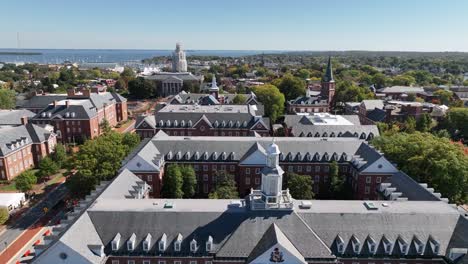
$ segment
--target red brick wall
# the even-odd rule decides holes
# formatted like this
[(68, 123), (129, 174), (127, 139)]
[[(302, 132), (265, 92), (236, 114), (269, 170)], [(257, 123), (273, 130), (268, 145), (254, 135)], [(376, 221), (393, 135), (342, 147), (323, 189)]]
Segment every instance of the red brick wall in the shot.
[[(134, 260), (136, 264), (143, 264), (144, 259), (145, 260), (149, 260), (151, 264), (158, 264), (158, 261), (164, 261), (168, 264), (174, 264), (174, 261), (181, 261), (181, 264), (190, 264), (190, 261), (197, 261), (197, 264), (205, 264), (205, 261), (212, 261), (212, 257), (197, 257), (199, 258), (191, 257), (179, 257), (181, 258), (173, 257), (148, 256), (147, 257), (141, 256), (111, 256), (107, 259), (106, 264), (112, 264), (112, 260), (119, 260), (119, 264), (127, 264), (129, 259), (130, 260)], [(222, 263), (228, 263), (226, 262), (222, 261), (224, 262)]]
[(11, 153), (6, 156), (0, 158), (2, 162), (0, 166), (0, 179), (5, 180), (11, 180), (13, 179), (24, 171), (33, 167), (37, 164), (34, 159), (33, 152), (34, 154), (33, 148), (32, 150), (33, 144), (29, 144), (24, 146), (21, 148)]
[(162, 185), (162, 178), (163, 172), (158, 173), (144, 172), (134, 172), (134, 174), (151, 186), (152, 190), (148, 195), (152, 198), (159, 198), (160, 196), (161, 189)]

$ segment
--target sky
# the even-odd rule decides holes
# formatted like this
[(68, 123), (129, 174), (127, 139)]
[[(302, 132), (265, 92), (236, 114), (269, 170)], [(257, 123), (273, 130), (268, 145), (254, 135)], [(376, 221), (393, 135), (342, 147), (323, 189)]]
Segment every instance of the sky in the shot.
[(51, 0), (0, 0), (0, 48), (18, 48), (17, 33), (20, 48), (107, 49), (173, 49), (176, 42), (181, 42), (186, 49), (221, 50), (371, 50), (406, 51), (468, 51), (468, 0), (246, 0), (135, 0), (131, 1), (107, 0), (81, 0), (77, 1)]

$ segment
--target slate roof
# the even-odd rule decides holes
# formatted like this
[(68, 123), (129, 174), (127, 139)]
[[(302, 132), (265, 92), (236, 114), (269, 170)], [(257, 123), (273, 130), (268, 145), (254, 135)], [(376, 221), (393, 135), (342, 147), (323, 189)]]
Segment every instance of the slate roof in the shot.
[(155, 113), (155, 123), (158, 128), (171, 127), (194, 127), (202, 118), (213, 127), (222, 128), (250, 128), (260, 120), (264, 123), (266, 129), (269, 129), (270, 125), (269, 118), (263, 117), (257, 112), (258, 106), (254, 105), (204, 105), (200, 106), (190, 105), (167, 105)]
[(149, 76), (145, 76), (144, 78), (150, 80), (162, 81), (169, 78), (174, 77), (175, 77), (183, 81), (199, 81), (199, 82), (203, 80), (203, 76), (198, 76), (187, 72), (183, 73), (182, 73), (162, 72), (161, 73), (157, 73), (153, 75)]
[[(197, 103), (202, 105), (211, 104), (219, 104), (219, 101), (214, 98), (210, 99), (208, 98), (213, 95), (201, 93), (190, 93), (182, 92), (174, 96), (168, 101), (172, 104), (192, 104)], [(223, 104), (230, 104), (236, 96), (238, 94), (228, 94), (220, 93), (219, 96), (224, 98)], [(243, 94), (246, 98), (246, 103), (251, 101), (251, 100), (256, 98), (254, 93), (248, 94)]]
[(15, 126), (21, 125), (21, 118), (24, 117), (30, 118), (34, 116), (36, 114), (26, 109), (21, 109), (19, 110), (0, 110), (0, 126), (4, 126), (8, 125)]
[(377, 108), (378, 109), (382, 109), (384, 108), (384, 104), (383, 100), (363, 100), (361, 103), (367, 111), (369, 111)]
[(128, 170), (124, 169), (109, 185), (106, 189), (106, 191), (102, 193), (99, 197), (99, 199), (123, 199), (121, 198), (133, 199), (138, 196), (139, 189), (144, 186), (146, 186), (144, 181), (143, 181)]
[(386, 87), (378, 90), (379, 93), (423, 93), (425, 92), (423, 87), (402, 86), (401, 86), (393, 86), (389, 87)]
[[(160, 131), (138, 151), (132, 155), (141, 157), (148, 163), (154, 164), (163, 157), (167, 161), (175, 161), (179, 162), (190, 161), (199, 161), (220, 162), (232, 160), (241, 162), (258, 150), (262, 151), (267, 148), (272, 143), (272, 138), (268, 137), (205, 137), (169, 136), (162, 131)], [(355, 162), (355, 166), (362, 171), (382, 156), (379, 152), (362, 140), (354, 138), (329, 138), (325, 140), (318, 138), (284, 137), (275, 138), (275, 142), (281, 150), (280, 161), (285, 163), (290, 162), (329, 162), (333, 160), (344, 162)], [(130, 161), (134, 158), (130, 157), (126, 160)]]
[(81, 100), (73, 100), (73, 104), (71, 104), (67, 107), (65, 104), (65, 101), (61, 101), (56, 107), (52, 104), (47, 106), (36, 115), (33, 119), (36, 120), (46, 119), (47, 120), (56, 118), (63, 119), (88, 119), (93, 117), (97, 115), (97, 110), (94, 104), (90, 100), (85, 99)]
[[(25, 145), (36, 143), (40, 143), (46, 141), (52, 133), (48, 130), (44, 128), (34, 124), (28, 123), (29, 124), (14, 127), (10, 127), (4, 128), (0, 130), (0, 156), (5, 156), (19, 148)], [(11, 144), (17, 145), (18, 143), (18, 147), (11, 148)]]
[(421, 184), (412, 179), (411, 177), (404, 173), (405, 172), (400, 171), (388, 179), (387, 183), (390, 185), (385, 188), (396, 188), (395, 192), (402, 192), (401, 198), (406, 198), (412, 201), (440, 201), (441, 197), (434, 194), (433, 190), (428, 189), (424, 184)]
[(358, 115), (341, 116), (353, 123), (352, 125), (336, 125), (332, 124), (328, 125), (327, 124), (315, 125), (308, 120), (308, 116), (298, 115), (286, 115), (284, 121), (287, 128), (291, 128), (291, 132), (294, 136), (307, 137), (355, 137), (357, 132), (358, 137), (362, 139), (370, 139), (376, 136), (379, 136), (379, 132), (376, 125), (361, 125), (359, 119)]
[[(156, 128), (156, 124), (155, 117), (154, 115), (141, 115), (136, 117), (135, 128), (140, 129), (152, 129)], [(143, 123), (144, 121), (147, 125), (148, 126), (144, 126)]]
[(386, 111), (384, 110), (375, 108), (375, 109), (368, 112), (366, 117), (375, 122), (382, 122), (385, 120), (386, 116)]
[(64, 100), (67, 98), (67, 94), (48, 94), (46, 95), (38, 95), (34, 96), (30, 99), (23, 102), (20, 106), (22, 108), (44, 108), (55, 101), (59, 101)]
[(328, 102), (327, 100), (323, 100), (320, 96), (300, 96), (288, 102), (291, 105), (311, 105), (324, 106), (328, 106)]

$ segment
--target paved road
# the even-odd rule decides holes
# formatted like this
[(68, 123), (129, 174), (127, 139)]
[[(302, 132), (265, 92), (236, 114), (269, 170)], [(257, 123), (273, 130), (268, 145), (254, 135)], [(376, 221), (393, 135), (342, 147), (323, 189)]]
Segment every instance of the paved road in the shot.
[(44, 215), (43, 207), (51, 208), (56, 205), (59, 201), (65, 197), (68, 191), (63, 183), (56, 188), (51, 191), (42, 201), (32, 208), (21, 217), (13, 226), (9, 226), (0, 236), (0, 254), (5, 250), (5, 245), (9, 246), (26, 230)]

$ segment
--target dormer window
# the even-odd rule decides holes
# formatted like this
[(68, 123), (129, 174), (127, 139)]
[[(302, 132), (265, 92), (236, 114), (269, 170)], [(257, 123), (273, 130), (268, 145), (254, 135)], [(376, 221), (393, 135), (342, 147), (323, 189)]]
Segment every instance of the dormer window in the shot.
[(433, 254), (437, 255), (439, 254), (440, 246), (439, 242), (437, 241), (431, 236), (429, 239), (429, 242), (432, 248)]
[(213, 238), (210, 236), (209, 236), (207, 241), (206, 244), (206, 251), (208, 252), (212, 251), (213, 247)]
[(114, 238), (111, 243), (111, 246), (113, 251), (117, 251), (119, 249), (120, 241), (121, 236), (119, 232)]
[(179, 233), (174, 243), (174, 251), (179, 252), (181, 251), (181, 247), (182, 239), (183, 238), (181, 234)]
[(400, 237), (399, 236), (398, 241), (400, 248), (400, 250), (402, 254), (406, 254), (408, 248), (408, 244)]
[(164, 252), (166, 249), (167, 241), (167, 237), (165, 233), (164, 233), (160, 240), (158, 244), (158, 248), (160, 252)]
[(424, 246), (424, 245), (420, 240), (415, 237), (414, 240), (416, 250), (417, 254), (423, 254)]
[(360, 250), (360, 243), (358, 239), (354, 236), (351, 239), (352, 247), (353, 245), (353, 250), (355, 254), (359, 254)]
[(151, 240), (152, 236), (151, 238), (151, 234), (148, 233), (148, 234), (143, 242), (143, 251), (148, 252), (150, 248)]
[(178, 125), (178, 121), (176, 119), (174, 122), (174, 127), (177, 127)]
[(135, 249), (135, 245), (136, 235), (135, 236), (134, 232), (127, 242), (127, 247), (128, 251), (133, 251)]
[(368, 239), (368, 245), (369, 251), (371, 254), (375, 254), (376, 250), (377, 246), (376, 248), (376, 243), (374, 239), (373, 238), (369, 236)]
[(338, 252), (342, 254), (344, 251), (344, 245), (342, 244), (338, 244)]
[(338, 235), (335, 239), (337, 247), (337, 250), (339, 254), (343, 254), (344, 252), (345, 246), (344, 248), (344, 243), (343, 239), (339, 236)]
[(197, 243), (195, 239), (193, 239), (190, 243), (190, 248), (191, 252), (196, 252), (198, 248)]
[(185, 127), (185, 122), (186, 121), (182, 120), (180, 125), (182, 126), (180, 127)]

